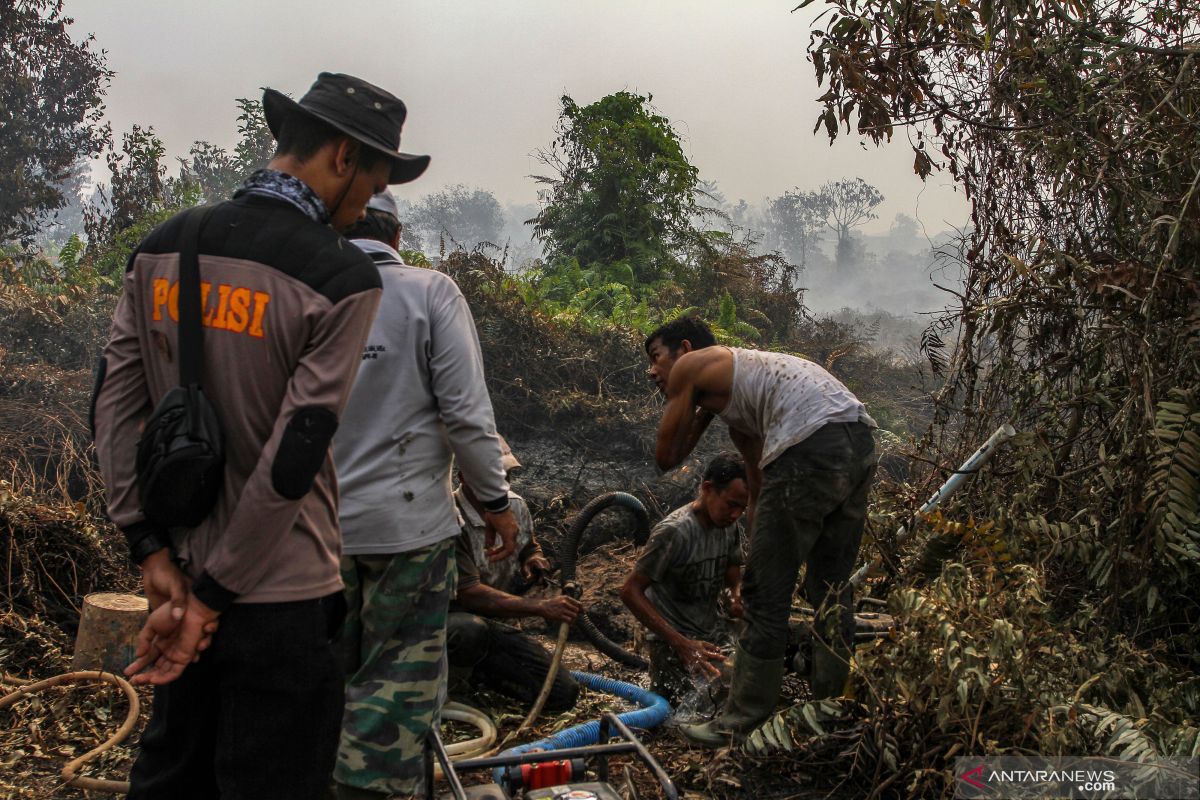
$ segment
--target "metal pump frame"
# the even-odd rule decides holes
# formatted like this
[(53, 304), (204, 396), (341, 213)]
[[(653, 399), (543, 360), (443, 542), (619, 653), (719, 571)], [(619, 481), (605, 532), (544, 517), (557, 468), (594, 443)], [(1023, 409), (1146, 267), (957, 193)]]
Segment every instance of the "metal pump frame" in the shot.
[[(431, 800), (435, 797), (434, 774), (434, 760), (440, 765), (455, 800), (469, 800), (457, 773), (461, 771), (491, 770), (496, 768), (577, 758), (596, 759), (595, 768), (600, 782), (608, 782), (608, 760), (611, 756), (632, 753), (649, 768), (657, 780), (667, 800), (679, 800), (678, 791), (660, 764), (624, 723), (613, 712), (605, 712), (600, 718), (599, 743), (594, 745), (469, 759), (456, 762), (451, 761), (436, 729), (430, 729), (425, 765), (427, 797)], [(614, 743), (608, 742), (613, 729), (622, 741)]]

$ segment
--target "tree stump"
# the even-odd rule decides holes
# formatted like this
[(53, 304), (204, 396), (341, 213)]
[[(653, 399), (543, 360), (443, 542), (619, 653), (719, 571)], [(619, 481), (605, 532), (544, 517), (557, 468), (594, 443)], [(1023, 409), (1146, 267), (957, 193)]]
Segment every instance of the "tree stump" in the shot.
[(72, 670), (99, 670), (121, 674), (127, 665), (134, 660), (137, 636), (148, 615), (148, 601), (143, 597), (129, 594), (105, 592), (89, 594), (85, 598), (72, 663)]

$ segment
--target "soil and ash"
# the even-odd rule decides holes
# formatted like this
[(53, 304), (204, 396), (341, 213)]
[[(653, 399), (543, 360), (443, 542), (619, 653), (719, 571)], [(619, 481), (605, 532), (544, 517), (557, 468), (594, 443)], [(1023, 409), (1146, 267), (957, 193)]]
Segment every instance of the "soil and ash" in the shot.
[[(0, 572), (6, 588), (0, 599), (0, 671), (12, 677), (41, 679), (67, 670), (82, 597), (92, 591), (137, 590), (137, 577), (125, 558), (122, 538), (102, 516), (102, 497), (87, 425), (93, 366), (111, 314), (111, 296), (86, 300), (28, 298), (11, 282), (0, 289), (0, 475), (7, 480), (0, 492)], [(653, 465), (654, 428), (661, 402), (646, 377), (641, 343), (631, 336), (567, 329), (514, 306), (512, 297), (488, 288), (503, 279), (488, 263), (466, 259), (450, 265), (466, 291), (479, 324), (498, 424), (524, 465), (513, 486), (527, 498), (548, 557), (557, 564), (563, 537), (574, 514), (596, 495), (618, 490), (635, 494), (647, 508), (652, 523), (694, 495), (703, 459), (732, 446), (714, 426), (694, 459), (665, 477)], [(64, 763), (106, 739), (126, 715), (125, 700), (111, 686), (54, 688), (0, 713), (0, 796), (19, 800), (98, 797), (63, 785), (59, 773)], [(597, 516), (581, 541), (578, 577), (597, 627), (626, 648), (637, 647), (636, 626), (617, 594), (636, 557), (630, 513), (612, 509)], [(686, 748), (668, 727), (646, 734), (647, 743), (691, 797), (746, 797), (726, 759)], [(627, 710), (624, 702), (588, 691), (573, 712), (541, 719), (526, 741), (596, 717), (602, 709)], [(564, 664), (570, 667), (646, 685), (646, 675), (611, 663), (587, 643), (571, 639)], [(137, 735), (82, 770), (84, 776), (120, 778), (129, 770)], [(495, 716), (503, 737), (517, 726), (527, 710), (494, 695), (477, 698)], [(554, 632), (535, 619), (524, 623), (551, 648)], [(631, 769), (643, 797), (654, 796), (647, 772)], [(143, 692), (143, 725), (151, 695)]]
[[(118, 534), (107, 526), (97, 525), (82, 504), (50, 503), (13, 492), (6, 483), (0, 483), (0, 563), (4, 563), (5, 588), (0, 606), (0, 695), (16, 690), (20, 680), (39, 679), (70, 671), (70, 656), (82, 598), (93, 591), (136, 591), (137, 581), (125, 558)], [(59, 773), (66, 762), (106, 740), (127, 715), (127, 702), (119, 690), (107, 685), (51, 688), (0, 712), (0, 796), (17, 800), (37, 798), (83, 798), (89, 794), (64, 786)], [(83, 770), (84, 775), (108, 777), (125, 775), (132, 761), (134, 740), (107, 752)], [(143, 695), (143, 709), (149, 701), (149, 693)]]

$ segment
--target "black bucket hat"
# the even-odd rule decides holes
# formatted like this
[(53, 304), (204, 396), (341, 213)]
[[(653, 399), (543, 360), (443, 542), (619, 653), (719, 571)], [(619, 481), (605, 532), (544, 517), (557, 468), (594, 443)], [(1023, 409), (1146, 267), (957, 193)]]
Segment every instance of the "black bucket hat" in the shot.
[(392, 168), (388, 184), (397, 184), (412, 181), (421, 175), (429, 165), (430, 156), (408, 154), (399, 151), (401, 129), (406, 117), (406, 106), (400, 99), (374, 85), (353, 76), (323, 72), (298, 103), (276, 89), (264, 89), (263, 107), (267, 125), (277, 139), (284, 119), (290, 114), (302, 113), (322, 121), (361, 143), (381, 152), (392, 160)]

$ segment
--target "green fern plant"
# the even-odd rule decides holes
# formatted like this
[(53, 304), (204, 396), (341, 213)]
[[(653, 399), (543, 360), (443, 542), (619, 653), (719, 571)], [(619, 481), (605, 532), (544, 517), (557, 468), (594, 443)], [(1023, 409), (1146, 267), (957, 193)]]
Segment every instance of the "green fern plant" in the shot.
[(1184, 583), (1200, 572), (1200, 401), (1195, 390), (1176, 388), (1168, 392), (1170, 399), (1157, 403), (1153, 435), (1157, 444), (1153, 467), (1145, 489), (1145, 504), (1149, 511), (1149, 529), (1157, 552), (1167, 568), (1165, 576), (1168, 583)]
[(428, 268), (432, 266), (430, 261), (423, 252), (415, 250), (409, 250), (399, 250), (398, 252), (405, 264), (411, 266)]

